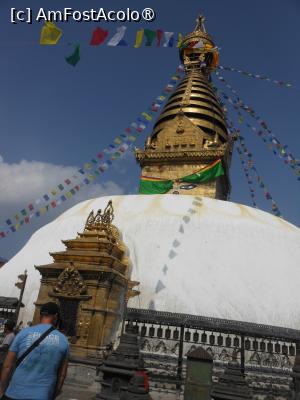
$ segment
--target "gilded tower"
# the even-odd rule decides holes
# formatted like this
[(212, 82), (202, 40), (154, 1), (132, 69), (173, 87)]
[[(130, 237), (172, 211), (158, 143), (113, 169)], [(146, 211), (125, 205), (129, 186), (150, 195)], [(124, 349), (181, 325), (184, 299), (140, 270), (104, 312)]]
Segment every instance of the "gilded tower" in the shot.
[[(136, 158), (142, 169), (142, 179), (149, 180), (166, 181), (171, 183), (164, 193), (200, 195), (226, 200), (230, 192), (229, 168), (232, 150), (231, 144), (228, 140), (227, 128), (224, 115), (220, 104), (211, 84), (211, 73), (217, 67), (219, 58), (218, 49), (210, 35), (206, 31), (204, 24), (204, 17), (200, 16), (197, 20), (195, 30), (184, 37), (180, 47), (180, 58), (183, 63), (185, 71), (185, 76), (179, 83), (175, 91), (170, 97), (161, 114), (155, 124), (152, 135), (147, 139), (144, 150), (136, 149)], [(222, 174), (218, 174), (215, 179), (194, 180), (182, 179), (210, 169), (219, 159), (222, 166)]]
[(71, 351), (73, 356), (88, 357), (99, 357), (104, 347), (115, 339), (115, 336), (123, 317), (124, 305), (130, 297), (136, 296), (139, 292), (132, 288), (139, 283), (130, 280), (130, 262), (127, 256), (127, 249), (121, 238), (121, 233), (112, 223), (114, 216), (112, 202), (110, 201), (104, 211), (99, 210), (96, 214), (92, 211), (88, 218), (83, 232), (78, 234), (76, 239), (62, 240), (66, 247), (64, 251), (50, 253), (54, 260), (51, 264), (36, 266), (42, 277), (40, 290), (36, 304), (36, 310), (33, 323), (39, 322), (39, 310), (41, 305), (48, 301), (56, 301), (60, 306), (64, 332), (71, 341)]

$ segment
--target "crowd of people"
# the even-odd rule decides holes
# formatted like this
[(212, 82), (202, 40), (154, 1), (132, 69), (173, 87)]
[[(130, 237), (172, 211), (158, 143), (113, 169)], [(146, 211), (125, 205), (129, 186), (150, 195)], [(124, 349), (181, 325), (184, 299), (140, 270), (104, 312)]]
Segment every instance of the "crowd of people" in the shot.
[(0, 400), (52, 400), (56, 398), (61, 391), (66, 375), (68, 366), (69, 344), (65, 335), (58, 330), (60, 319), (59, 307), (56, 303), (50, 302), (43, 305), (40, 310), (40, 323), (23, 329), (15, 335), (15, 323), (11, 320), (6, 321), (4, 327), (4, 338), (0, 346)]

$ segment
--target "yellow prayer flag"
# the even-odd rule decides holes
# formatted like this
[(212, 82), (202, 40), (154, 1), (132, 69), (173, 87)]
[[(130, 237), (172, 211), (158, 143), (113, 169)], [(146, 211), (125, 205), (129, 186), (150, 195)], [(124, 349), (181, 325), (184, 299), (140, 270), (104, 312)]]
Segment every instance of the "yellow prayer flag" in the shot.
[(43, 208), (39, 208), (41, 209), (39, 210), (41, 215), (45, 214), (47, 210), (46, 207), (41, 207)]
[(134, 46), (135, 48), (139, 48), (141, 46), (143, 39), (144, 33), (144, 29), (141, 29), (137, 31), (136, 40), (136, 42)]
[(144, 116), (147, 121), (151, 121), (152, 120), (152, 116), (145, 112), (144, 112), (140, 115)]
[(181, 47), (181, 45), (183, 40), (183, 36), (180, 32), (178, 35), (178, 37), (177, 48)]
[(72, 193), (70, 191), (66, 193), (66, 196), (67, 198), (71, 198), (72, 197)]
[(58, 28), (55, 24), (49, 21), (45, 21), (45, 25), (42, 27), (40, 39), (40, 44), (43, 45), (56, 45), (61, 37), (62, 35), (62, 30)]

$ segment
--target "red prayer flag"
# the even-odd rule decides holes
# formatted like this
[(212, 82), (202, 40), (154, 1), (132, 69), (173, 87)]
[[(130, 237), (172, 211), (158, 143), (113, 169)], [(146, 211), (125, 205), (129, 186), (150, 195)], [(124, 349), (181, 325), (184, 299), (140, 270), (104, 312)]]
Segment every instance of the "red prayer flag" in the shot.
[(90, 45), (92, 45), (96, 46), (100, 45), (104, 42), (108, 35), (108, 31), (103, 29), (99, 27), (95, 29), (92, 35), (91, 42), (90, 40)]
[(157, 47), (160, 47), (160, 44), (163, 37), (164, 32), (161, 30), (157, 30), (156, 35), (157, 33)]
[(51, 202), (52, 209), (53, 208), (57, 207), (56, 206), (56, 202), (55, 201)]

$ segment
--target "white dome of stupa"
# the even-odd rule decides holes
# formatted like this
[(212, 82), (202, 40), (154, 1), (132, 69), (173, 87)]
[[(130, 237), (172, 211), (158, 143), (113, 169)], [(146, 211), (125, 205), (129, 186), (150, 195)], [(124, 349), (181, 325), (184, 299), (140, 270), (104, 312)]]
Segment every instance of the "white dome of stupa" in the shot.
[(114, 223), (122, 233), (123, 240), (128, 248), (132, 267), (132, 279), (140, 282), (140, 296), (130, 300), (129, 306), (144, 308), (153, 307), (158, 310), (245, 321), (300, 329), (300, 229), (281, 219), (259, 210), (235, 203), (186, 195), (157, 195), (153, 196), (128, 195), (103, 197), (86, 201), (76, 205), (36, 232), (19, 253), (14, 256), (0, 271), (0, 296), (18, 296), (19, 292), (14, 285), (18, 276), (27, 268), (29, 274), (23, 301), (26, 306), (21, 315), (22, 322), (31, 321), (40, 285), (40, 275), (34, 266), (53, 262), (48, 252), (65, 250), (61, 240), (75, 238), (78, 232), (83, 231), (87, 217), (91, 210), (103, 209), (111, 198), (115, 212)]

